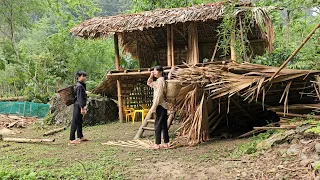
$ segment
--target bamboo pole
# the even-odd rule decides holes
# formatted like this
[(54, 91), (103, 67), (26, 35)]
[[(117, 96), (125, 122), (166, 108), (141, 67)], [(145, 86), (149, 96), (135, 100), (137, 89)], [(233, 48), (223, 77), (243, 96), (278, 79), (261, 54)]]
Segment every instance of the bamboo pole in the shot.
[[(117, 80), (117, 84), (118, 98), (118, 106), (119, 116), (119, 120), (121, 123), (124, 122), (123, 116), (122, 97), (122, 89), (120, 80)], [(115, 58), (115, 65), (117, 70), (120, 70), (120, 58), (119, 49), (118, 36), (116, 33), (114, 36), (114, 42)]]
[(309, 34), (299, 46), (291, 55), (280, 67), (272, 76), (269, 80), (268, 82), (270, 83), (274, 78), (275, 76), (279, 74), (279, 73), (290, 61), (299, 51), (304, 45), (311, 37), (315, 32), (319, 27), (320, 29), (320, 24), (318, 24)]
[(211, 60), (212, 63), (214, 60), (214, 58), (216, 54), (218, 47), (219, 42), (220, 40), (220, 36), (217, 40), (213, 53)]
[(172, 36), (171, 34), (172, 32), (172, 25), (167, 25), (167, 66), (172, 66), (172, 46), (171, 48), (172, 44), (172, 38), (171, 40)]
[(188, 54), (187, 60), (188, 58), (187, 64), (192, 64), (193, 60), (192, 59), (193, 55), (192, 46), (192, 42), (191, 27), (191, 23), (188, 27), (188, 51), (187, 56)]
[(230, 45), (231, 57), (231, 61), (236, 61), (236, 57), (235, 44), (235, 32), (233, 31), (231, 32), (230, 41)]
[(174, 36), (173, 25), (169, 25), (171, 26), (171, 66), (174, 66), (175, 65), (174, 60)]

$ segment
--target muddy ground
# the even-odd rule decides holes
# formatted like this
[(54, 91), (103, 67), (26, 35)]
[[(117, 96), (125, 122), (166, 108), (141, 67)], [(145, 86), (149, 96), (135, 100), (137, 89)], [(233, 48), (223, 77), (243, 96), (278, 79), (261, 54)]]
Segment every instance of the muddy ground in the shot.
[[(91, 141), (82, 143), (79, 145), (68, 145), (69, 129), (65, 131), (48, 137), (57, 140), (53, 143), (43, 143), (37, 144), (0, 142), (0, 176), (14, 177), (31, 176), (40, 179), (85, 179), (224, 179), (313, 179), (314, 172), (307, 167), (301, 167), (299, 164), (298, 156), (289, 156), (281, 157), (280, 152), (281, 146), (276, 146), (269, 150), (249, 155), (238, 154), (239, 147), (250, 143), (251, 139), (234, 139), (212, 140), (194, 147), (181, 147), (176, 149), (164, 150), (153, 150), (129, 148), (125, 147), (101, 145), (101, 143), (111, 140), (132, 140), (139, 127), (141, 122), (137, 122), (133, 125), (130, 123), (114, 123), (84, 128), (84, 133)], [(43, 132), (57, 127), (44, 125), (39, 122), (33, 125), (23, 129), (13, 128), (22, 132), (14, 135), (6, 135), (13, 137), (20, 137), (37, 138), (42, 137)], [(152, 140), (154, 136), (152, 132), (145, 133), (145, 138)], [(171, 138), (174, 138), (174, 131), (177, 127), (177, 125), (170, 129)]]

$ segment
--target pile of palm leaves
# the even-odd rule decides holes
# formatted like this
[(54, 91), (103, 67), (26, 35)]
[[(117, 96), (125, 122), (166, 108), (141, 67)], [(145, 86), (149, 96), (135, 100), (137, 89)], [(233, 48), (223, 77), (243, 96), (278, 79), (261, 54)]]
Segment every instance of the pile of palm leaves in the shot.
[[(209, 139), (209, 134), (216, 128), (218, 123), (226, 116), (222, 115), (230, 112), (230, 106), (237, 105), (237, 107), (232, 109), (241, 109), (241, 105), (232, 99), (235, 95), (241, 97), (245, 102), (240, 103), (249, 103), (253, 101), (258, 102), (263, 106), (270, 106), (283, 105), (284, 114), (288, 112), (289, 104), (301, 102), (316, 103), (320, 98), (319, 93), (320, 71), (311, 71), (301, 70), (283, 69), (275, 78), (271, 79), (272, 75), (279, 69), (276, 67), (272, 67), (246, 63), (242, 64), (232, 63), (220, 62), (212, 64), (205, 64), (201, 66), (188, 66), (188, 68), (178, 68), (173, 71), (171, 79), (178, 80), (184, 85), (176, 99), (176, 106), (181, 117), (181, 127), (178, 129), (179, 135), (187, 138), (189, 145), (195, 145)], [(208, 109), (213, 107), (208, 105), (209, 99), (214, 100), (214, 109), (209, 114)], [(225, 109), (221, 109), (223, 103), (225, 105)]]

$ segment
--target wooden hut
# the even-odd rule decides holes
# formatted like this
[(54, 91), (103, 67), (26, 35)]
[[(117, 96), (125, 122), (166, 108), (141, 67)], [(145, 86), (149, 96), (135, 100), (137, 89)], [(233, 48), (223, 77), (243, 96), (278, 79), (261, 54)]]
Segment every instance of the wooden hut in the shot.
[[(160, 9), (138, 13), (104, 17), (96, 17), (85, 21), (72, 29), (73, 35), (85, 38), (105, 38), (108, 36), (114, 36), (115, 61), (116, 71), (110, 71), (107, 75), (106, 80), (94, 90), (97, 93), (107, 95), (118, 99), (119, 111), (119, 118), (122, 123), (123, 119), (123, 105), (130, 107), (136, 107), (142, 103), (150, 105), (152, 100), (152, 92), (150, 88), (145, 85), (153, 64), (157, 64), (165, 66), (165, 71), (170, 71), (171, 67), (179, 65), (183, 68), (182, 62), (195, 65), (223, 59), (228, 59), (235, 60), (235, 34), (231, 33), (230, 48), (230, 54), (226, 57), (221, 57), (222, 53), (217, 49), (219, 38), (217, 30), (223, 19), (225, 10), (225, 3), (219, 2), (208, 4), (182, 8)], [(247, 33), (249, 52), (252, 55), (263, 54), (267, 48), (272, 49), (273, 30), (264, 30), (256, 21)], [(130, 53), (138, 62), (138, 69), (132, 70), (125, 70), (120, 67), (119, 38), (120, 44), (123, 48), (124, 53)], [(242, 3), (234, 6), (238, 10), (237, 17), (244, 17), (246, 11), (254, 6), (250, 3)], [(267, 23), (272, 26), (270, 19), (267, 19)], [(235, 26), (241, 26), (237, 20)]]

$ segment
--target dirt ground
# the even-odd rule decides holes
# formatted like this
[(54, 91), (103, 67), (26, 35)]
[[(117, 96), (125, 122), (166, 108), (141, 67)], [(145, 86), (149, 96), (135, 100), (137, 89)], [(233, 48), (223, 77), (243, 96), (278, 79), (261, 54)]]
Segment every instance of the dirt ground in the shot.
[[(65, 179), (224, 179), (313, 179), (313, 173), (310, 169), (301, 167), (297, 168), (298, 162), (296, 156), (284, 157), (279, 156), (279, 147), (273, 148), (260, 154), (237, 156), (236, 150), (242, 145), (247, 144), (251, 139), (241, 139), (213, 140), (194, 147), (181, 147), (176, 149), (164, 150), (152, 150), (113, 146), (102, 145), (101, 143), (111, 140), (132, 140), (139, 127), (141, 122), (137, 122), (133, 125), (130, 123), (114, 123), (84, 128), (84, 135), (92, 140), (78, 145), (68, 145), (69, 129), (54, 135), (47, 138), (55, 138), (56, 142), (50, 143), (31, 144), (29, 143), (16, 143), (0, 142), (0, 180), (2, 173), (8, 177), (14, 177), (13, 173), (28, 177), (33, 175), (34, 179)], [(40, 123), (37, 123), (24, 129), (17, 129), (23, 133), (12, 135), (7, 135), (14, 137), (43, 138), (42, 133), (50, 129), (56, 128), (56, 126), (46, 126)], [(145, 133), (145, 138), (152, 140), (154, 136), (152, 132)], [(171, 138), (174, 138), (174, 132), (176, 125), (170, 129)]]

